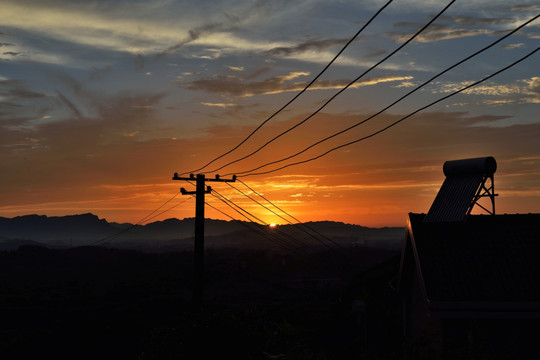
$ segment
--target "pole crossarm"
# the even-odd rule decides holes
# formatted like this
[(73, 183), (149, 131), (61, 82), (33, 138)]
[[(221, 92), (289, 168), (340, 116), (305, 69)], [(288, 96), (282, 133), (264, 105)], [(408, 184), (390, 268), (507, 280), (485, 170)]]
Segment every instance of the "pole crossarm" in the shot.
[[(237, 176), (233, 175), (231, 179), (222, 179), (219, 174), (214, 176), (216, 177), (212, 178), (204, 178), (204, 181), (219, 182), (236, 182)], [(194, 174), (190, 174), (190, 176), (188, 177), (182, 177), (177, 174), (179, 173), (174, 173), (172, 180), (176, 180), (193, 181), (197, 180), (197, 178)]]
[[(184, 188), (181, 188), (180, 191), (182, 195), (197, 195), (197, 191), (188, 191)], [(203, 192), (207, 194), (211, 193), (212, 189), (210, 186), (207, 186), (207, 189)]]

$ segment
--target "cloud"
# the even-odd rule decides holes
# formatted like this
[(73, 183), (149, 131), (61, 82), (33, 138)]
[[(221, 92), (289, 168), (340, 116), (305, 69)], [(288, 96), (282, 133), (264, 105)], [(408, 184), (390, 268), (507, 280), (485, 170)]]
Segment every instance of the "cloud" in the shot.
[[(416, 42), (426, 43), (444, 40), (453, 39), (483, 35), (493, 33), (489, 30), (485, 29), (457, 29), (448, 25), (440, 24), (433, 24), (424, 31), (415, 38)], [(411, 29), (411, 33), (385, 32), (383, 35), (397, 42), (403, 42), (409, 39), (412, 35), (412, 33), (420, 28), (425, 24), (400, 22), (396, 24), (396, 27), (405, 27)]]
[(188, 84), (188, 88), (192, 90), (196, 90), (223, 94), (224, 95), (230, 95), (240, 97), (247, 97), (256, 95), (277, 93), (287, 91), (293, 91), (293, 89), (288, 89), (287, 81), (292, 80), (300, 76), (305, 76), (310, 74), (303, 72), (292, 72), (288, 74), (269, 78), (258, 81), (244, 82), (243, 78), (219, 75), (212, 78), (196, 80)]
[(0, 97), (8, 99), (26, 99), (41, 98), (46, 96), (41, 93), (36, 92), (26, 89), (26, 82), (22, 80), (0, 80)]
[[(415, 38), (415, 41), (426, 43), (444, 40), (478, 36), (481, 35), (499, 35), (506, 34), (509, 28), (513, 28), (521, 25), (523, 18), (522, 14), (511, 17), (483, 17), (462, 15), (456, 16), (443, 15), (438, 20), (448, 24), (438, 22), (431, 25)], [(402, 42), (408, 39), (412, 34), (423, 27), (425, 23), (417, 22), (401, 21), (395, 23), (393, 27), (404, 31), (390, 32), (384, 33), (383, 35), (398, 42)], [(536, 11), (540, 8), (536, 6), (517, 6), (513, 7), (501, 6), (496, 6), (485, 10), (495, 11), (506, 15), (513, 14), (518, 11)], [(525, 31), (521, 30), (519, 34), (526, 37), (533, 38), (539, 36), (538, 33)], [(481, 6), (477, 2), (476, 6)], [(531, 17), (536, 14), (532, 13)]]
[[(290, 82), (302, 76), (308, 76), (310, 73), (302, 72), (291, 72), (289, 74), (267, 78), (262, 80), (249, 82), (239, 77), (225, 76), (222, 75), (211, 78), (196, 80), (188, 84), (189, 90), (201, 91), (239, 97), (249, 97), (257, 95), (264, 95), (303, 90), (307, 85), (308, 81), (294, 82)], [(388, 82), (412, 80), (413, 76), (403, 76), (385, 75), (387, 76), (374, 77), (359, 81), (350, 86), (350, 88), (356, 88)], [(352, 81), (348, 79), (342, 79), (338, 80), (319, 80), (308, 89), (312, 90), (318, 90), (341, 89)]]
[(440, 19), (449, 21), (465, 26), (491, 25), (505, 24), (514, 22), (516, 20), (513, 18), (484, 18), (469, 16), (441, 16)]
[(272, 68), (268, 66), (264, 66), (266, 67), (263, 67), (253, 71), (250, 73), (244, 76), (244, 80), (250, 80), (254, 79), (271, 71), (272, 69)]
[(159, 57), (164, 56), (200, 38), (201, 36), (217, 32), (231, 30), (237, 22), (236, 20), (232, 20), (232, 22), (228, 24), (224, 23), (213, 23), (202, 25), (187, 31), (188, 35), (187, 35), (181, 40), (175, 44), (156, 54)]
[(540, 34), (538, 33), (531, 32), (525, 31), (520, 31), (519, 34), (528, 38), (533, 39), (540, 39)]
[(529, 97), (527, 100), (531, 103), (536, 103), (534, 104), (540, 103), (540, 77), (532, 77), (532, 78), (528, 80), (523, 80), (525, 81), (523, 82), (527, 84), (527, 88), (525, 92)]
[(530, 91), (537, 94), (540, 94), (540, 77), (532, 77), (531, 79), (523, 81), (527, 83)]
[(226, 108), (238, 106), (236, 104), (232, 103), (217, 103), (201, 102), (202, 105), (210, 107), (215, 107)]
[[(94, 111), (97, 116), (90, 118), (86, 117), (74, 107), (72, 116), (62, 120), (35, 125), (32, 134), (42, 139), (42, 143), (50, 149), (50, 155), (66, 153), (72, 161), (82, 161), (93, 153), (99, 152), (99, 148), (108, 146), (112, 144), (121, 144), (126, 142), (135, 142), (146, 136), (151, 136), (152, 124), (154, 109), (153, 105), (159, 103), (163, 96), (162, 94), (147, 95), (143, 94), (119, 94), (108, 98), (96, 96), (93, 100), (96, 107)], [(70, 100), (64, 99), (66, 105), (69, 106)]]
[(64, 105), (65, 104), (71, 111), (71, 112), (77, 119), (81, 119), (83, 116), (81, 112), (75, 104), (64, 96), (61, 92), (57, 91), (56, 92), (58, 96), (58, 97)]
[(337, 46), (341, 46), (345, 45), (348, 41), (348, 39), (326, 39), (322, 40), (309, 40), (300, 44), (294, 46), (284, 47), (277, 47), (267, 50), (262, 53), (263, 56), (291, 56), (296, 54), (303, 53), (309, 51), (313, 51), (317, 52), (319, 51), (328, 49)]
[[(486, 83), (475, 86), (462, 93), (469, 94), (502, 98), (500, 99), (485, 99), (480, 101), (486, 104), (491, 104), (498, 105), (514, 103), (524, 104), (529, 103), (540, 103), (540, 77), (531, 77), (533, 78), (518, 80), (514, 83), (506, 84)], [(470, 80), (458, 83), (437, 83), (437, 89), (433, 92), (448, 93), (456, 91), (472, 83)]]
[(371, 58), (380, 57), (387, 54), (388, 52), (389, 51), (382, 49), (378, 49), (380, 50), (374, 50), (370, 52), (370, 53), (366, 55), (367, 58)]
[[(79, 2), (75, 4), (53, 1), (35, 1), (22, 3), (18, 1), (5, 0), (0, 3), (0, 13), (2, 13), (2, 25), (18, 31), (24, 31), (35, 35), (82, 46), (118, 52), (128, 52), (132, 54), (156, 54), (161, 56), (174, 51), (185, 45), (217, 32), (230, 31), (238, 24), (256, 12), (257, 5), (242, 9), (230, 9), (229, 13), (218, 12), (215, 16), (189, 16), (197, 12), (198, 8), (181, 9), (183, 18), (178, 19), (179, 4), (171, 2), (162, 2), (158, 5), (154, 2), (131, 4), (122, 3)], [(207, 19), (207, 23), (199, 24), (194, 22), (202, 18)], [(46, 53), (48, 49), (43, 48), (41, 52)], [(128, 5), (130, 12), (124, 11)], [(230, 14), (236, 11), (238, 16)]]
[(408, 81), (404, 81), (399, 84), (392, 87), (397, 88), (407, 88), (416, 86), (417, 84), (413, 83), (415, 82)]
[(532, 4), (525, 4), (521, 5), (514, 5), (509, 7), (508, 10), (511, 11), (536, 11), (540, 9), (540, 8), (538, 5)]
[(89, 80), (90, 80), (94, 81), (103, 79), (110, 73), (112, 69), (112, 65), (108, 65), (106, 66), (100, 67), (92, 66), (88, 76)]
[[(194, 27), (188, 30), (186, 35), (182, 40), (160, 52), (156, 55), (162, 56), (174, 51), (190, 43), (196, 42), (198, 40), (209, 35), (223, 33), (229, 35), (230, 31), (235, 29), (241, 24), (247, 22), (250, 18), (258, 16), (268, 16), (271, 11), (271, 2), (258, 0), (248, 7), (242, 7), (235, 9), (230, 9), (223, 12), (225, 19), (212, 22)], [(244, 42), (239, 39), (234, 40), (229, 44), (213, 38), (208, 39), (212, 45), (224, 47), (238, 45)], [(247, 47), (252, 49), (252, 46)], [(210, 57), (213, 59), (216, 57)]]
[[(0, 129), (3, 136), (0, 140), (0, 143), (7, 145), (13, 144), (10, 137), (13, 131), (24, 131), (32, 126), (31, 123), (42, 118), (50, 111), (53, 101), (45, 94), (28, 89), (27, 83), (22, 80), (5, 79), (0, 81)], [(14, 142), (18, 144), (20, 137), (16, 136)]]
[(245, 70), (245, 68), (240, 66), (227, 66), (228, 69), (232, 71), (234, 71), (241, 72)]
[[(0, 80), (0, 95), (1, 101), (0, 124), (6, 131), (2, 143), (9, 146), (19, 144), (18, 149), (30, 146), (35, 149), (36, 143), (28, 143), (28, 139), (39, 139), (42, 149), (48, 149), (52, 152), (65, 152), (74, 157), (91, 152), (98, 146), (116, 141), (123, 142), (127, 134), (133, 134), (129, 137), (140, 139), (153, 134), (150, 114), (156, 112), (154, 108), (166, 94), (161, 93), (147, 94), (123, 92), (115, 95), (101, 93), (88, 90), (82, 83), (64, 74), (52, 74), (56, 84), (63, 90), (56, 90), (54, 94), (46, 96), (43, 94), (26, 89), (26, 83), (19, 80)], [(148, 131), (142, 133), (143, 129)]]
[(525, 44), (523, 43), (516, 43), (514, 44), (507, 44), (500, 46), (500, 48), (506, 50), (510, 50), (518, 48), (520, 48), (524, 47)]

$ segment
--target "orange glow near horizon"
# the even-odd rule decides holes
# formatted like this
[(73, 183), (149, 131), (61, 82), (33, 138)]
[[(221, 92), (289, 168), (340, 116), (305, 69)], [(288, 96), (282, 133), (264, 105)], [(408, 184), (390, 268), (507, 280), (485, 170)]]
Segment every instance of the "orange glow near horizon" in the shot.
[[(65, 0), (19, 2), (13, 0), (0, 2), (6, 33), (0, 33), (7, 50), (0, 53), (2, 68), (0, 79), (0, 217), (34, 214), (56, 216), (90, 213), (108, 221), (133, 224), (196, 216), (194, 199), (180, 194), (178, 189), (195, 190), (187, 181), (172, 181), (173, 173), (204, 173), (208, 177), (230, 178), (234, 173), (254, 191), (237, 181), (234, 186), (265, 206), (273, 208), (257, 192), (300, 221), (335, 221), (372, 227), (405, 226), (408, 212), (427, 212), (444, 180), (442, 166), (448, 160), (493, 156), (498, 164), (495, 180), (497, 213), (534, 213), (540, 211), (540, 146), (538, 52), (532, 56), (540, 32), (537, 21), (516, 32), (505, 44), (495, 45), (503, 23), (512, 28), (537, 15), (535, 7), (499, 1), (488, 9), (479, 2), (456, 2), (438, 22), (437, 27), (405, 44), (404, 35), (440, 10), (438, 1), (391, 4), (374, 23), (366, 27), (361, 41), (351, 41), (343, 53), (339, 51), (360, 19), (369, 19), (379, 7), (374, 1), (319, 2), (285, 2), (262, 7), (254, 1), (216, 2), (202, 10), (177, 1), (152, 1), (126, 10), (126, 2), (93, 1), (84, 7), (64, 6)], [(272, 212), (223, 183), (215, 182), (207, 184), (265, 224), (287, 224), (282, 216), (296, 222), (280, 211)], [(247, 220), (217, 198), (207, 194), (206, 218)], [(493, 42), (494, 46), (466, 64), (459, 62), (479, 50), (479, 44)], [(375, 62), (402, 44), (408, 46), (385, 61)], [(461, 91), (490, 74), (495, 75), (465, 91)], [(294, 26), (290, 19), (303, 17), (302, 26)], [(431, 82), (417, 88), (429, 77)], [(365, 72), (370, 63), (377, 65)]]
[[(445, 160), (492, 155), (498, 161), (498, 169), (495, 175), (495, 188), (499, 195), (496, 201), (498, 213), (537, 212), (540, 194), (534, 170), (540, 167), (540, 156), (510, 156), (503, 149), (514, 148), (534, 153), (529, 147), (534, 147), (538, 125), (531, 125), (530, 130), (517, 137), (507, 136), (508, 129), (460, 128), (456, 125), (463, 121), (460, 114), (436, 113), (419, 116), (405, 126), (378, 139), (343, 149), (316, 161), (267, 175), (240, 177), (238, 178), (279, 207), (303, 222), (316, 221), (335, 221), (373, 227), (404, 226), (408, 212), (427, 212), (443, 181), (442, 166)], [(168, 140), (151, 142), (147, 147), (102, 149), (89, 160), (104, 171), (85, 174), (83, 163), (76, 172), (57, 173), (47, 172), (40, 157), (29, 161), (28, 167), (18, 175), (18, 181), (10, 184), (12, 191), (4, 193), (0, 216), (11, 217), (28, 214), (59, 216), (90, 212), (109, 221), (136, 223), (145, 218), (144, 223), (172, 218), (189, 218), (195, 215), (193, 198), (179, 194), (180, 186), (192, 191), (194, 186), (184, 181), (172, 181), (172, 175), (176, 170), (193, 168), (234, 142), (232, 137), (221, 138), (222, 132), (217, 131), (204, 140), (205, 146), (200, 146), (200, 139), (182, 141)], [(212, 188), (266, 223), (285, 224), (284, 220), (223, 183), (211, 183)], [(291, 152), (303, 145), (304, 139), (293, 138), (279, 146), (277, 151), (265, 152), (241, 165), (224, 171), (244, 170)], [(246, 220), (213, 196), (207, 195), (206, 201), (235, 219)], [(485, 131), (489, 137), (480, 147), (458, 142), (468, 136), (480, 138)], [(271, 207), (267, 202), (237, 181), (234, 186), (264, 205)], [(207, 218), (231, 220), (209, 206), (205, 209)], [(156, 156), (148, 150), (148, 146), (158, 153), (178, 154), (184, 152), (181, 158)], [(30, 170), (43, 175), (39, 186), (34, 186)], [(329, 132), (324, 127), (312, 127), (320, 138)], [(419, 134), (430, 133), (427, 142), (418, 145)], [(350, 122), (349, 116), (332, 116), (333, 121)], [(198, 148), (200, 153), (186, 153), (185, 149)], [(133, 162), (125, 162), (124, 157), (138, 160)], [(418, 156), (419, 151), (430, 155)], [(439, 127), (443, 127), (443, 131), (434, 131)], [(460, 149), (449, 150), (454, 145)]]

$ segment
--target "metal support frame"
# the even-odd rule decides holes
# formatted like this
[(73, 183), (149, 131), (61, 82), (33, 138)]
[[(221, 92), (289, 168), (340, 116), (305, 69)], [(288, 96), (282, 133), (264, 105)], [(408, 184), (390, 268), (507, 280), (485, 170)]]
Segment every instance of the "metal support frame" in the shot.
[[(477, 205), (489, 214), (491, 215), (495, 215), (495, 197), (499, 195), (495, 193), (494, 186), (494, 179), (493, 174), (489, 176), (483, 176), (482, 182), (475, 195), (467, 211), (467, 216), (471, 213), (475, 205)], [(491, 202), (491, 211), (484, 206), (478, 203), (478, 200), (485, 197), (489, 197)], [(490, 187), (485, 186), (488, 179), (490, 180)]]

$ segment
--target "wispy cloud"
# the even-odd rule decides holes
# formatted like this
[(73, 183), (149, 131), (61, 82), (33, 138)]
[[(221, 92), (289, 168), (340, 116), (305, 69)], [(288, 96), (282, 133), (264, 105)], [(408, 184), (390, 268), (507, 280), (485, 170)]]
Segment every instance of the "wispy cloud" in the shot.
[(19, 52), (14, 52), (10, 51), (8, 52), (4, 52), (3, 55), (4, 55), (15, 56), (13, 57), (18, 56), (22, 54)]
[[(503, 84), (487, 83), (476, 86), (464, 91), (464, 93), (485, 96), (502, 98), (500, 99), (487, 99), (481, 100), (487, 104), (500, 105), (514, 103), (540, 103), (540, 77), (533, 77), (529, 79), (519, 80), (510, 84)], [(469, 80), (464, 82), (456, 83), (437, 83), (438, 89), (433, 91), (444, 93), (448, 93), (456, 91), (472, 83)]]
[[(258, 95), (264, 95), (303, 90), (308, 83), (307, 81), (295, 82), (290, 82), (302, 76), (308, 76), (310, 73), (302, 72), (292, 72), (285, 75), (277, 76), (257, 81), (245, 81), (241, 77), (224, 76), (222, 75), (207, 79), (196, 80), (188, 84), (188, 88), (192, 90), (202, 91), (240, 97), (248, 97)], [(389, 82), (412, 80), (413, 76), (405, 76), (385, 75), (387, 76), (374, 77), (359, 81), (350, 86), (351, 89)], [(339, 80), (319, 80), (308, 89), (313, 90), (318, 90), (341, 89), (352, 81), (348, 79), (343, 79)]]
[(337, 46), (342, 46), (347, 43), (348, 39), (325, 39), (323, 40), (309, 40), (294, 46), (290, 46), (276, 47), (269, 50), (264, 51), (262, 55), (277, 56), (289, 56), (308, 51), (319, 51), (328, 49)]
[[(444, 40), (463, 38), (489, 34), (497, 34), (506, 30), (501, 30), (501, 26), (506, 26), (510, 28), (518, 25), (518, 17), (483, 17), (462, 15), (456, 16), (452, 16), (444, 15), (439, 18), (443, 23), (439, 22), (432, 24), (414, 39), (418, 42), (426, 43)], [(400, 31), (384, 33), (384, 35), (398, 42), (406, 41), (412, 33), (420, 29), (425, 24), (420, 22), (414, 22), (402, 21), (394, 23), (394, 27)], [(512, 10), (508, 10), (504, 13), (512, 13)]]
[(530, 103), (540, 103), (540, 77), (532, 77), (532, 78), (528, 80), (524, 80), (524, 81), (527, 85), (527, 89), (526, 94), (529, 95), (529, 99), (528, 97)]
[[(173, 52), (185, 45), (217, 32), (227, 32), (256, 12), (257, 3), (246, 8), (231, 9), (228, 13), (213, 16), (204, 23), (197, 23), (199, 16), (191, 18), (187, 12), (180, 22), (173, 14), (177, 12), (175, 3), (164, 3), (158, 4), (154, 2), (130, 4), (130, 12), (126, 14), (125, 7), (129, 4), (121, 3), (108, 4), (96, 2), (79, 3), (71, 5), (61, 2), (50, 2), (31, 1), (31, 4), (8, 0), (4, 0), (0, 5), (0, 13), (2, 13), (2, 25), (17, 30), (23, 30), (53, 39), (75, 44), (112, 51), (148, 55), (152, 54), (163, 55)], [(153, 13), (157, 16), (148, 16)]]
[(535, 4), (523, 4), (521, 5), (513, 5), (508, 7), (508, 10), (511, 11), (536, 11), (540, 10), (540, 6)]
[(206, 106), (211, 107), (228, 108), (237, 106), (236, 104), (232, 103), (217, 103), (201, 102), (201, 106), (202, 105)]
[(521, 48), (524, 47), (525, 44), (523, 43), (516, 43), (514, 44), (507, 44), (500, 46), (501, 49), (508, 50), (512, 50), (517, 48)]
[[(106, 96), (86, 89), (81, 83), (70, 77), (58, 75), (56, 79), (57, 85), (65, 84), (65, 90), (56, 90), (55, 94), (48, 95), (28, 90), (24, 82), (17, 80), (0, 80), (0, 94), (2, 109), (0, 113), (1, 126), (8, 131), (4, 144), (25, 144), (30, 148), (36, 148), (36, 143), (27, 139), (39, 139), (41, 147), (61, 152), (66, 151), (74, 157), (89, 152), (92, 148), (109, 142), (120, 141), (128, 134), (131, 138), (139, 135), (141, 129), (150, 128), (150, 115), (155, 111), (154, 106), (159, 103), (164, 96), (162, 93), (146, 94), (124, 93)], [(8, 103), (14, 110), (9, 112), (5, 106)], [(51, 118), (50, 113), (58, 114), (55, 118)], [(29, 100), (32, 106), (25, 106)]]
[[(454, 28), (450, 25), (438, 24), (432, 24), (426, 31), (416, 37), (415, 41), (423, 43), (435, 42), (438, 41), (483, 35), (492, 33), (491, 31), (486, 29), (464, 29)], [(412, 32), (417, 30), (424, 24), (414, 23), (397, 23), (396, 26), (402, 28), (410, 28), (411, 32), (404, 33), (400, 32), (386, 32), (384, 35), (398, 42), (402, 42), (408, 40), (410, 37)]]
[(232, 71), (234, 71), (241, 72), (245, 70), (245, 68), (241, 66), (227, 66), (228, 69)]
[(491, 18), (485, 17), (463, 16), (442, 16), (440, 20), (445, 20), (449, 21), (465, 26), (493, 25), (513, 23), (516, 20), (513, 18)]
[(24, 99), (41, 98), (46, 96), (42, 93), (32, 91), (27, 89), (25, 81), (21, 80), (0, 80), (0, 96), (5, 99)]

